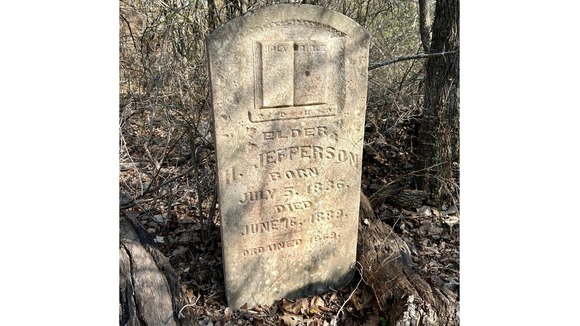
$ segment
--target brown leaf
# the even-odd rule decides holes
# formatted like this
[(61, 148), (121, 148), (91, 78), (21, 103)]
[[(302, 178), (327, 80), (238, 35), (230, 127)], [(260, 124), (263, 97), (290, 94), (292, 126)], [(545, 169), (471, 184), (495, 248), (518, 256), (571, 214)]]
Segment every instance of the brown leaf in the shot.
[(362, 307), (360, 300), (357, 295), (358, 294), (354, 293), (353, 294), (351, 298), (351, 302), (352, 301), (355, 307), (358, 311), (360, 311)]
[(329, 303), (332, 303), (337, 297), (337, 292), (333, 292), (329, 300)]
[(331, 311), (333, 310), (325, 306), (319, 306), (321, 307), (318, 307), (321, 311), (326, 312)]
[(294, 302), (290, 300), (284, 299), (282, 299), (282, 309), (287, 312), (293, 314), (303, 313), (304, 314), (308, 312), (308, 303), (307, 298), (303, 298), (298, 300)]
[(225, 321), (229, 321), (232, 317), (232, 315), (233, 313), (231, 308), (227, 307), (226, 307), (224, 311), (224, 319)]
[(309, 305), (308, 298), (304, 298), (299, 300), (298, 299), (297, 304), (301, 305), (300, 306), (300, 312), (303, 314), (307, 314), (309, 311)]
[(288, 311), (290, 312), (294, 303), (293, 301), (288, 300), (285, 298), (283, 298), (282, 301), (281, 306), (283, 310)]
[(432, 215), (432, 212), (430, 207), (428, 206), (421, 206), (421, 207), (416, 209), (418, 214), (423, 217), (428, 217)]
[(291, 326), (296, 326), (302, 321), (303, 317), (298, 315), (284, 313), (284, 315), (282, 316), (280, 316), (280, 321), (281, 319), (284, 323), (284, 325)]
[(321, 297), (317, 296), (314, 296), (311, 301), (310, 306), (313, 307), (321, 307), (326, 305), (324, 301)]
[(321, 312), (321, 310), (319, 310), (319, 307), (311, 307), (308, 311), (307, 315), (309, 316), (316, 315), (320, 314)]
[(457, 216), (450, 216), (444, 220), (444, 223), (451, 227), (454, 225), (459, 223), (459, 217)]
[(278, 305), (273, 305), (272, 307), (271, 305), (270, 313), (273, 314), (277, 314), (279, 306), (278, 308)]
[(439, 210), (433, 209), (432, 208), (432, 212), (435, 217), (441, 217), (441, 212)]

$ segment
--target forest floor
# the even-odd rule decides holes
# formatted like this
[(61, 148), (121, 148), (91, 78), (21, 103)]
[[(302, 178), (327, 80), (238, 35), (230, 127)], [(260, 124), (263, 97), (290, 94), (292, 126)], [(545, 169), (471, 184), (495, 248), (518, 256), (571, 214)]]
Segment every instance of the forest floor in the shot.
[[(194, 205), (168, 205), (173, 208), (169, 210), (150, 204), (161, 200), (127, 204), (131, 199), (127, 193), (130, 185), (145, 178), (140, 169), (122, 167), (139, 161), (138, 152), (132, 152), (131, 157), (121, 155), (120, 189), (121, 193), (121, 206), (125, 211), (133, 213), (170, 262), (180, 280), (189, 302), (183, 309), (196, 316), (199, 325), (389, 325), (379, 308), (372, 291), (358, 272), (347, 285), (337, 289), (331, 289), (327, 293), (291, 301), (284, 299), (270, 306), (247, 307), (237, 310), (227, 308), (225, 296), (223, 268), (219, 223), (219, 204), (213, 205), (213, 195)], [(387, 140), (371, 128), (367, 132), (363, 161), (362, 190), (371, 202), (377, 218), (393, 227), (395, 231), (409, 245), (415, 270), (429, 283), (456, 293), (459, 298), (459, 212), (456, 203), (450, 202), (438, 208), (426, 201), (418, 207), (406, 207), (384, 195), (385, 190), (396, 184), (403, 188), (410, 189), (416, 158), (408, 151), (405, 137)], [(193, 187), (194, 182), (180, 182), (177, 187)], [(204, 161), (213, 170), (211, 159)], [(156, 195), (158, 200), (164, 196)], [(177, 170), (171, 173), (179, 174)]]

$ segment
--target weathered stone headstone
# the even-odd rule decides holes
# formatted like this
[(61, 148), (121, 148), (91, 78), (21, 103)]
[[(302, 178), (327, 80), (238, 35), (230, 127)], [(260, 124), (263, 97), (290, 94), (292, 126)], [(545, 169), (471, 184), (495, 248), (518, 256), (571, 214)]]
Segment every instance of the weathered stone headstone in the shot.
[(207, 39), (216, 142), (222, 239), (226, 295), (230, 307), (237, 308), (243, 305), (270, 304), (281, 298), (296, 298), (345, 284), (352, 275), (356, 258), (357, 228), (366, 100), (369, 34), (351, 19), (334, 11), (310, 5), (276, 5), (264, 8), (235, 19), (213, 31)]

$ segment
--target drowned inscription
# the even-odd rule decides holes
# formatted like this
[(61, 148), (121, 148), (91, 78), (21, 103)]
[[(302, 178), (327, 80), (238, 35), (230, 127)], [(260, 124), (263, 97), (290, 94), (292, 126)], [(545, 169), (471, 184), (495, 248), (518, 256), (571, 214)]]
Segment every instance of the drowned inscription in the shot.
[(235, 19), (213, 31), (207, 40), (214, 120), (225, 283), (229, 307), (238, 308), (243, 305), (271, 304), (276, 300), (313, 294), (346, 283), (352, 275), (356, 249), (366, 94), (369, 34), (352, 20), (336, 12), (310, 5), (273, 5)]

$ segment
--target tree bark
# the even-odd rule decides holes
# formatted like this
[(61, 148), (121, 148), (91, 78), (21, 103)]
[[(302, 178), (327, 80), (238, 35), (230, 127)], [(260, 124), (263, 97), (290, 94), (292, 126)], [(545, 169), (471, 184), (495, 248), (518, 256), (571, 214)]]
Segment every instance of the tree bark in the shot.
[(424, 52), (427, 53), (431, 52), (430, 49), (431, 40), (430, 39), (430, 8), (429, 0), (419, 0), (419, 23), (420, 35), (423, 48)]
[(148, 234), (132, 216), (121, 212), (120, 221), (120, 246), (119, 251), (120, 282), (119, 286), (120, 292), (120, 325), (126, 326), (157, 325), (187, 326), (194, 325), (192, 317), (184, 314), (186, 318), (178, 319), (178, 311), (187, 303), (185, 297), (181, 291), (179, 281), (168, 260), (159, 250), (154, 247), (154, 243)]
[(231, 20), (241, 15), (247, 11), (248, 7), (248, 5), (247, 0), (228, 0), (226, 3), (226, 8), (227, 10), (226, 15), (228, 20)]
[(208, 0), (208, 27), (209, 31), (211, 31), (216, 28), (217, 18), (217, 10), (215, 2), (215, 0)]
[(372, 288), (381, 309), (389, 319), (389, 325), (398, 326), (430, 326), (441, 325), (454, 326), (459, 325), (459, 302), (457, 294), (446, 288), (439, 288), (423, 279), (414, 271), (410, 251), (406, 243), (395, 233), (391, 227), (376, 218), (368, 199), (361, 192), (361, 202), (357, 260), (361, 263), (363, 276), (368, 285)]
[[(420, 188), (431, 193), (436, 204), (440, 204), (446, 201), (458, 199), (459, 191), (453, 180), (453, 162), (458, 162), (459, 156), (459, 53), (443, 56), (429, 57), (426, 63), (424, 109), (420, 124), (419, 135), (418, 153), (421, 158), (421, 168), (428, 172), (418, 180)], [(430, 52), (451, 52), (459, 50), (459, 0), (438, 0), (436, 4)]]

